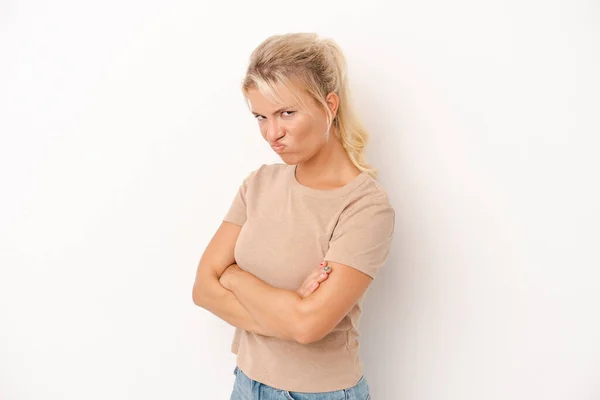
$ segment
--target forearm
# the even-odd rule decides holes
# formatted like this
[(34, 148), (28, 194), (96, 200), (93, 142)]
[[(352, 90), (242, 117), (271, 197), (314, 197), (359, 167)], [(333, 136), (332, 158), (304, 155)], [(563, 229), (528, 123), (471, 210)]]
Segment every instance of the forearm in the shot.
[(303, 318), (302, 309), (302, 298), (294, 291), (276, 288), (269, 285), (255, 276), (240, 269), (231, 280), (229, 289), (233, 292), (244, 308), (248, 310), (258, 324), (269, 331), (274, 333), (279, 337), (287, 340), (298, 341)]
[(238, 299), (235, 294), (221, 285), (217, 276), (210, 276), (202, 280), (202, 288), (194, 288), (194, 302), (199, 306), (205, 309), (233, 326), (258, 334), (266, 336), (276, 336), (274, 332), (265, 329), (241, 303)]
[(202, 307), (231, 325), (257, 334), (268, 336), (272, 336), (264, 329), (260, 325), (252, 315), (239, 301), (235, 294), (224, 288), (217, 294), (212, 296), (202, 303)]

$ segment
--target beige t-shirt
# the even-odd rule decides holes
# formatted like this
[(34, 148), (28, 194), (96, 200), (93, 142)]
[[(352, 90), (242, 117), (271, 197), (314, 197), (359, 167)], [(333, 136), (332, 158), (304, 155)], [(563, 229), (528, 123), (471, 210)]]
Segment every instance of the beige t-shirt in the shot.
[[(274, 164), (262, 166), (248, 175), (240, 187), (224, 220), (242, 226), (235, 248), (235, 260), (239, 266), (274, 287), (295, 291), (312, 271), (324, 260), (348, 265), (373, 277), (386, 261), (394, 231), (395, 213), (389, 203), (387, 195), (379, 183), (364, 172), (342, 187), (330, 190), (313, 189), (299, 183), (295, 176), (295, 165)], [(237, 355), (237, 366), (252, 379), (281, 390), (304, 392), (324, 392), (344, 389), (354, 386), (363, 374), (363, 367), (359, 352), (359, 322), (364, 294), (354, 307), (332, 331), (322, 339), (309, 345), (260, 335), (236, 328), (231, 351)]]

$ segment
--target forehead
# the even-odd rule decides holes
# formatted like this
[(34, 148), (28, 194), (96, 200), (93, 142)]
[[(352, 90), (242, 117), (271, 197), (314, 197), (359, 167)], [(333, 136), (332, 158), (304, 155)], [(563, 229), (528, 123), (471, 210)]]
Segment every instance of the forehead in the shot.
[(300, 85), (292, 81), (291, 89), (280, 83), (273, 85), (273, 94), (276, 98), (273, 98), (260, 92), (257, 88), (248, 89), (248, 101), (251, 106), (253, 111), (260, 113), (261, 112), (268, 112), (287, 106), (293, 106), (301, 108), (310, 106), (310, 97)]

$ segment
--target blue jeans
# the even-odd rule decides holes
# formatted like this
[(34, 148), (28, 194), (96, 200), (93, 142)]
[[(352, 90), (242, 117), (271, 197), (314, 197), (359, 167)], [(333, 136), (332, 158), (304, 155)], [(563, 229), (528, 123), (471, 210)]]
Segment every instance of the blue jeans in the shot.
[(277, 389), (253, 380), (246, 375), (236, 366), (234, 372), (236, 378), (230, 400), (370, 400), (369, 387), (364, 375), (355, 386), (345, 389), (335, 391), (315, 393), (297, 392), (293, 392)]

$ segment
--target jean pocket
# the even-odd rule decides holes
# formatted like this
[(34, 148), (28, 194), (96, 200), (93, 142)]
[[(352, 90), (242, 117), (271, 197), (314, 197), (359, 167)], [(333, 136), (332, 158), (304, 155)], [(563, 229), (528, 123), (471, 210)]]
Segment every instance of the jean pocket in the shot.
[(295, 400), (292, 396), (290, 392), (288, 391), (283, 391), (284, 396), (286, 400)]

